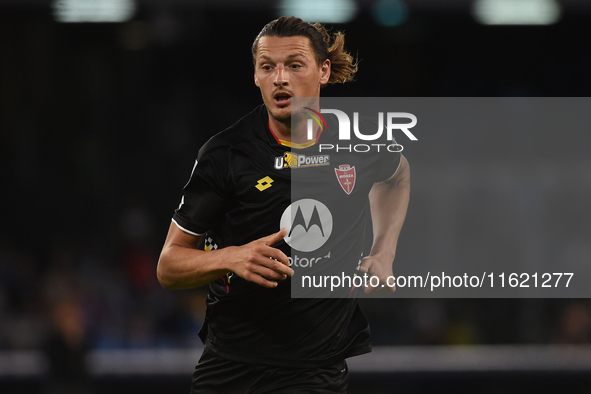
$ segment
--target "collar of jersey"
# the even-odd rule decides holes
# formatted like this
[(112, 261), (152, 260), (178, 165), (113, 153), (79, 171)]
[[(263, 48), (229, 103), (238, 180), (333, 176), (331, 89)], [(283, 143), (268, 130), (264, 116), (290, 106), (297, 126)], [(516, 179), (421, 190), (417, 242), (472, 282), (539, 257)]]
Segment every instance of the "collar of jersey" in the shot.
[(273, 131), (270, 124), (270, 120), (269, 119), (268, 126), (269, 130), (273, 136), (276, 141), (281, 145), (292, 148), (298, 149), (302, 149), (307, 148), (317, 143), (319, 140), (322, 130), (318, 133), (317, 138), (314, 140), (309, 141), (305, 143), (294, 143), (290, 141), (279, 139)]

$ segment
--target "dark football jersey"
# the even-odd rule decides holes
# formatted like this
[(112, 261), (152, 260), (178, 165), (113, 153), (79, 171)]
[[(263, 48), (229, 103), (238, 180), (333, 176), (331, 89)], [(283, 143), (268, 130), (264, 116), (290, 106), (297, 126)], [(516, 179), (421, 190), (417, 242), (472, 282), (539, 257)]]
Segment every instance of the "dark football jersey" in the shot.
[(336, 134), (325, 130), (320, 136), (318, 143), (306, 148), (291, 148), (280, 143), (269, 129), (266, 106), (261, 105), (231, 127), (211, 138), (201, 149), (189, 182), (184, 188), (182, 201), (172, 220), (186, 232), (206, 236), (205, 250), (244, 244), (276, 232), (282, 227), (289, 228), (285, 240), (275, 245), (289, 256), (296, 275), (280, 282), (275, 289), (264, 288), (230, 273), (209, 284), (206, 319), (200, 335), (212, 352), (220, 357), (240, 362), (297, 367), (330, 365), (344, 358), (368, 352), (371, 348), (368, 323), (354, 298), (292, 298), (291, 291), (302, 274), (314, 272), (307, 269), (314, 267), (322, 272), (344, 272), (354, 275), (363, 250), (369, 212), (368, 193), (374, 183), (385, 180), (394, 174), (400, 161), (400, 154), (376, 155), (322, 153), (317, 150), (320, 143), (336, 143)]

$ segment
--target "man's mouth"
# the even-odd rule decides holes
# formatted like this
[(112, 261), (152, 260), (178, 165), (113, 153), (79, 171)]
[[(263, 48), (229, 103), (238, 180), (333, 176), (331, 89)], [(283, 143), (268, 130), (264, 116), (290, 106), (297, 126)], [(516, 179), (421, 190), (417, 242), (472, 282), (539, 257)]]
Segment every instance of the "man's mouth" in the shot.
[(273, 97), (276, 105), (279, 106), (285, 106), (290, 104), (291, 95), (287, 93), (283, 92), (276, 92)]

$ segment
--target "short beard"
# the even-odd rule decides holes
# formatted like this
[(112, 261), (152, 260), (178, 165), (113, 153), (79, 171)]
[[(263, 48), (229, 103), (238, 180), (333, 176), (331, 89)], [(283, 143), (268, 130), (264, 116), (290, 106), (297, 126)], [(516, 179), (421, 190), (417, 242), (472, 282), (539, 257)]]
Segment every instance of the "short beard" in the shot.
[(290, 127), (291, 127), (291, 118), (292, 120), (291, 114), (291, 110), (289, 114), (285, 115), (278, 116), (269, 111), (271, 115), (274, 119), (280, 123), (284, 124)]

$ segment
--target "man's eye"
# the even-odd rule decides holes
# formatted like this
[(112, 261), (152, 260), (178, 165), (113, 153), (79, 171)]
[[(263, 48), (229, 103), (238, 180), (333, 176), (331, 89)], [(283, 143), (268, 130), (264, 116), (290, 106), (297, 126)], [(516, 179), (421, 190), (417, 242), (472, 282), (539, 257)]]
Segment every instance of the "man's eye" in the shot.
[(289, 66), (293, 69), (297, 69), (303, 67), (299, 64), (293, 64)]
[(265, 71), (269, 71), (271, 70), (271, 66), (269, 65), (264, 65), (260, 68), (263, 68), (261, 69)]

